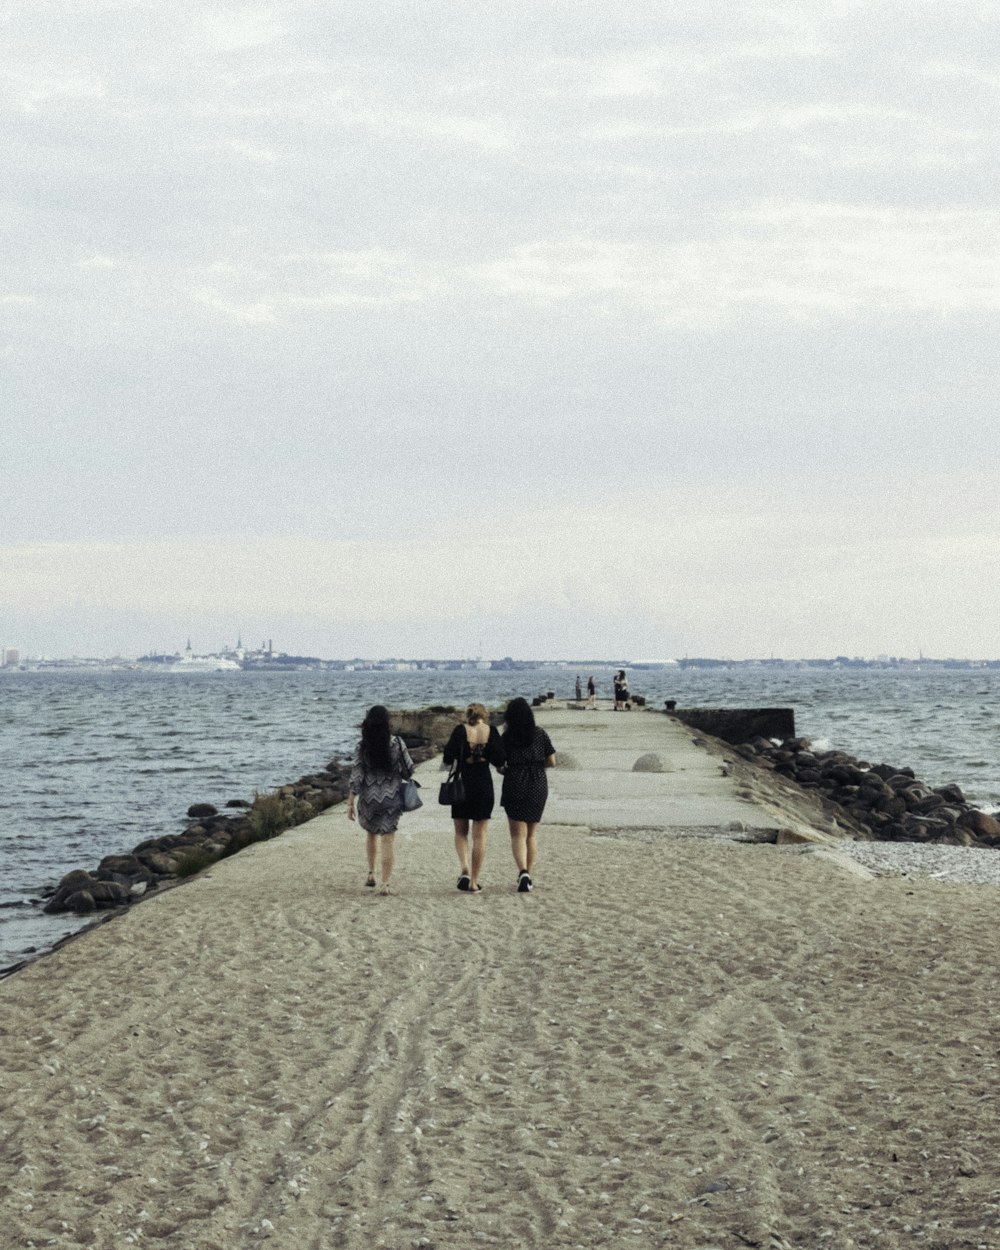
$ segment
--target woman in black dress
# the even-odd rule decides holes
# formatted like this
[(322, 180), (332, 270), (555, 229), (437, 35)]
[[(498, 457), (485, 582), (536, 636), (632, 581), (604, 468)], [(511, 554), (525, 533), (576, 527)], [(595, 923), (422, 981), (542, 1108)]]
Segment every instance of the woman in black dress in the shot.
[(488, 722), (486, 708), (478, 702), (468, 706), (465, 722), (456, 726), (443, 752), (444, 763), (451, 765), (457, 761), (466, 792), (464, 801), (450, 807), (455, 829), (455, 845), (462, 869), (456, 885), (460, 891), (480, 892), (479, 876), (486, 850), (488, 826), (495, 800), (494, 790), (490, 767), (502, 768), (505, 757), (499, 734)]
[(629, 695), (627, 680), (624, 669), (617, 671), (613, 681), (614, 689), (614, 710), (627, 710)]
[(512, 851), (518, 870), (518, 892), (529, 892), (533, 889), (532, 872), (537, 852), (536, 831), (543, 813), (548, 793), (546, 768), (554, 767), (556, 762), (555, 750), (547, 732), (536, 725), (531, 707), (524, 698), (516, 698), (509, 703), (504, 716), (505, 729), (501, 737), (507, 760), (502, 788), (501, 805), (506, 811), (510, 830)]

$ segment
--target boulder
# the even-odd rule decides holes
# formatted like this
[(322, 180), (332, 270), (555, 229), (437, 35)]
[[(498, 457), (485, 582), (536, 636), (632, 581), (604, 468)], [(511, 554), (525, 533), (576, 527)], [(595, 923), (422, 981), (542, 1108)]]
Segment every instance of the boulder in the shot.
[(150, 874), (148, 870), (135, 855), (110, 855), (101, 860), (96, 875), (110, 874), (130, 879), (137, 879), (148, 880)]
[(170, 876), (176, 874), (177, 862), (176, 858), (164, 852), (151, 850), (142, 852), (142, 861), (155, 877)]
[(213, 805), (209, 803), (195, 803), (189, 807), (186, 814), (189, 818), (198, 819), (198, 818), (216, 816), (219, 810)]
[(881, 778), (884, 781), (888, 781), (894, 776), (898, 774), (899, 770), (887, 764), (877, 764), (872, 766), (871, 771)]
[(61, 907), (57, 909), (50, 905), (45, 908), (47, 912), (56, 910), (72, 912), (79, 915), (90, 914), (96, 910), (96, 903), (91, 893), (85, 890), (78, 890), (67, 897)]
[(84, 901), (79, 904), (86, 911), (94, 911), (96, 906), (89, 889), (97, 884), (91, 875), (81, 870), (76, 870), (64, 876), (43, 909), (46, 914), (53, 914), (77, 910), (70, 901), (86, 893), (88, 902)]
[(314, 806), (319, 810), (325, 810), (334, 805), (340, 800), (341, 796), (335, 791), (331, 789), (324, 789), (316, 792), (312, 800)]
[(114, 881), (106, 880), (95, 880), (88, 888), (88, 892), (98, 907), (105, 908), (125, 905), (130, 900), (130, 887)]
[(1000, 839), (1000, 822), (995, 817), (977, 809), (971, 809), (962, 823), (969, 827), (977, 838), (990, 839)]
[(71, 893), (75, 890), (88, 888), (95, 878), (88, 872), (83, 870), (74, 870), (62, 877), (58, 884), (56, 892)]

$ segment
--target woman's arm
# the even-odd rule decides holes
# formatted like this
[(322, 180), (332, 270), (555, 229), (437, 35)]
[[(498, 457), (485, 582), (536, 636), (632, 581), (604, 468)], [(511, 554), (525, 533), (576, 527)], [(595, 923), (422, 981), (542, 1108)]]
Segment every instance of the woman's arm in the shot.
[(404, 780), (412, 777), (414, 770), (414, 763), (403, 740), (397, 736), (397, 740), (399, 745), (400, 755), (401, 776)]
[(502, 771), (506, 764), (506, 750), (499, 734), (495, 726), (491, 726), (487, 746), (487, 754), (489, 761), (498, 771)]
[(443, 750), (443, 760), (445, 764), (450, 765), (458, 759), (461, 753), (463, 743), (468, 740), (462, 725), (456, 725), (448, 741)]

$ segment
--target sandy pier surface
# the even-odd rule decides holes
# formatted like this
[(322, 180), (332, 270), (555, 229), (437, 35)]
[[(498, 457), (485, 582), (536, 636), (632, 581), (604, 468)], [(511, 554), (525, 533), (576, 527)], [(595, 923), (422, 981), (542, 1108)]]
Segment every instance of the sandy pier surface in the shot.
[[(400, 826), (394, 898), (364, 889), (363, 836), (339, 808), (151, 900), (1, 982), (0, 1247), (100, 1248), (136, 1245), (184, 1250), (538, 1247), (733, 1248), (1000, 1247), (997, 890), (920, 880), (866, 879), (797, 848), (735, 840), (808, 818), (767, 782), (751, 783), (664, 715), (553, 710), (540, 714), (567, 766), (555, 771), (532, 895), (517, 895), (505, 824), (498, 808), (481, 896), (459, 893), (450, 822), (436, 801), (437, 762), (421, 767), (426, 806)], [(635, 773), (632, 763), (652, 752), (666, 771)]]

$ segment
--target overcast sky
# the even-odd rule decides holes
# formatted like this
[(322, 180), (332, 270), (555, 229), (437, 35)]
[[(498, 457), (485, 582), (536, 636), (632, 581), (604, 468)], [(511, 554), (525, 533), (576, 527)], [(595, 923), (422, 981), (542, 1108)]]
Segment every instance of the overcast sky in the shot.
[(0, 20), (4, 144), (0, 150), (0, 644), (34, 655), (135, 653), (272, 639), (279, 650), (320, 655), (624, 656), (1000, 655), (1000, 545), (997, 398), (1000, 209), (997, 205), (1000, 4), (992, 0), (806, 0), (723, 5), (714, 0), (509, 0), (505, 3), (361, 0), (242, 4), (33, 0), (5, 5)]

